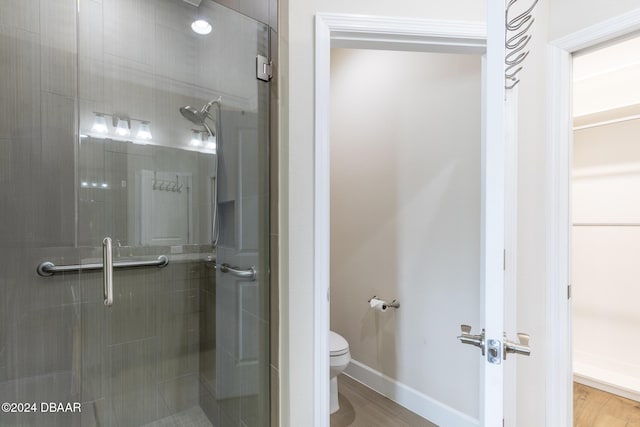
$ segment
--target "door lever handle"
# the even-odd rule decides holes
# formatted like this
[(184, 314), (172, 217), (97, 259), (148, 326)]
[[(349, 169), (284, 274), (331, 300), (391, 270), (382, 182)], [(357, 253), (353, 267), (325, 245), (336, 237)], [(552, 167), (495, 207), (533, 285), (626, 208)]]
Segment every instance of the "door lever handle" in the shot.
[(470, 325), (462, 324), (461, 327), (461, 334), (457, 337), (461, 343), (475, 346), (481, 348), (482, 354), (484, 357), (485, 353), (485, 332), (483, 328), (481, 334), (477, 335), (471, 334), (472, 327)]
[(503, 358), (506, 360), (507, 353), (511, 353), (520, 354), (526, 356), (531, 356), (531, 350), (529, 345), (530, 337), (528, 334), (522, 333), (517, 333), (518, 339), (518, 343), (513, 342), (506, 339), (506, 333), (505, 333)]

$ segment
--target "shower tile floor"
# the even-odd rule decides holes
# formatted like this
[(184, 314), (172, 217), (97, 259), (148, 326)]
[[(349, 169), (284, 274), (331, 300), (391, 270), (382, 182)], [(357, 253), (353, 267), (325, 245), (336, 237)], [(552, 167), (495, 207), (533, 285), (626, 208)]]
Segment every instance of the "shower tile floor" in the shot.
[(143, 427), (214, 427), (208, 419), (202, 409), (198, 405), (182, 412), (174, 414), (164, 418), (142, 426)]

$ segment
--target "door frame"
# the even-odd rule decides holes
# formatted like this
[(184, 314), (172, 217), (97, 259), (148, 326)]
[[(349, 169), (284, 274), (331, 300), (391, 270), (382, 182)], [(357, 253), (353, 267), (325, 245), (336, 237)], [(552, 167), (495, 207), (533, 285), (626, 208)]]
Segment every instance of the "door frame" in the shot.
[[(370, 48), (392, 50), (481, 54), (486, 53), (487, 27), (484, 23), (460, 21), (431, 20), (340, 14), (317, 14), (315, 22), (315, 78), (314, 193), (314, 260), (313, 264), (314, 338), (313, 385), (314, 405), (314, 426), (325, 427), (329, 425), (329, 352), (328, 333), (330, 325), (329, 316), (330, 274), (329, 270), (330, 250), (330, 159), (329, 152), (330, 118), (330, 48)], [(517, 228), (515, 205), (515, 193), (507, 192), (506, 197), (514, 197), (513, 201), (505, 200), (506, 213), (505, 230), (506, 240), (514, 239)], [(505, 182), (515, 182), (518, 170), (514, 167), (505, 169)], [(515, 138), (505, 138), (513, 146), (507, 149), (508, 153), (515, 153)], [(515, 259), (515, 245), (509, 259)], [(518, 102), (512, 102), (513, 109)]]
[(546, 408), (548, 425), (572, 425), (573, 419), (572, 325), (571, 312), (571, 302), (568, 296), (571, 274), (571, 159), (573, 139), (572, 120), (572, 55), (578, 51), (604, 43), (640, 30), (640, 7), (627, 13), (600, 22), (550, 42), (548, 56), (548, 68), (549, 80), (547, 100), (547, 119), (548, 127), (547, 150), (547, 162), (548, 166), (546, 227), (547, 249), (547, 317), (546, 330), (548, 341), (548, 355), (550, 363), (546, 372), (547, 395)]

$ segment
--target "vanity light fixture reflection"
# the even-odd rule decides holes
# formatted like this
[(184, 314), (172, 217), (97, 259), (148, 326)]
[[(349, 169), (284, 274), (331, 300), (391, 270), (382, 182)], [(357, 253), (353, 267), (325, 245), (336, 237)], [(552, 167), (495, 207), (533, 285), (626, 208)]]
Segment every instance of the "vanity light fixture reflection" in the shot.
[(189, 143), (190, 146), (195, 147), (199, 147), (203, 145), (201, 132), (193, 129), (192, 133), (192, 137)]
[(214, 136), (210, 136), (207, 138), (207, 142), (205, 148), (206, 148), (213, 151), (215, 154), (217, 149), (216, 137)]
[(108, 129), (106, 121), (104, 115), (100, 114), (96, 114), (93, 125), (91, 129), (93, 132), (105, 134), (108, 132)]
[(143, 140), (151, 140), (152, 138), (149, 122), (143, 121), (139, 126), (138, 131), (136, 135), (137, 138)]
[(131, 133), (129, 125), (129, 123), (126, 119), (118, 118), (117, 121), (116, 130), (115, 128), (115, 133), (120, 136), (129, 136)]

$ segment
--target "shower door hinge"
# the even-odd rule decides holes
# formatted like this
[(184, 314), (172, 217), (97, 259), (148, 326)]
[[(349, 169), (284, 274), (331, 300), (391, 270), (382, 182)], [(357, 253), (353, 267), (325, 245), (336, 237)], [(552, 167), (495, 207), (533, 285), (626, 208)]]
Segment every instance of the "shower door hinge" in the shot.
[(256, 60), (256, 77), (260, 80), (269, 82), (272, 77), (272, 62), (266, 57), (261, 55), (257, 55)]

